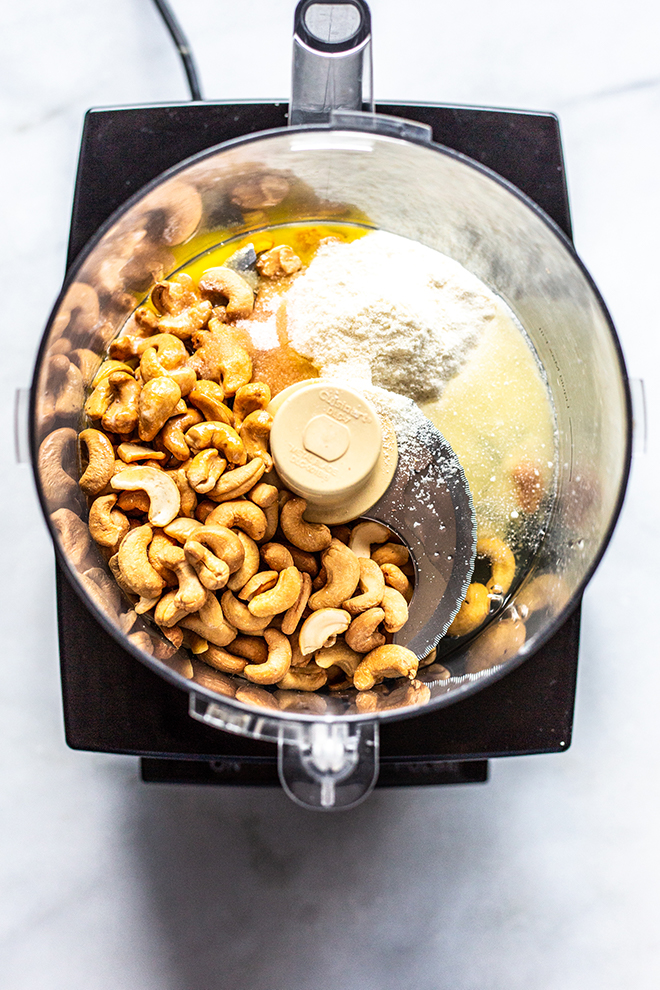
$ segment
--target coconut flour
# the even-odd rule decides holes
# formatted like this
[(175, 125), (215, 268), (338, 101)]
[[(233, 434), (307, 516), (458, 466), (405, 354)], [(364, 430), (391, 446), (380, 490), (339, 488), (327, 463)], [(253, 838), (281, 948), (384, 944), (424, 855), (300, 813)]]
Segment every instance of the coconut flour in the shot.
[(333, 239), (322, 243), (306, 272), (295, 281), (286, 297), (288, 333), (292, 347), (315, 363), (323, 375), (360, 380), (408, 396), (418, 402), (438, 400), (446, 383), (456, 375), (496, 314), (496, 297), (474, 276), (455, 261), (419, 243), (378, 230), (349, 243)]

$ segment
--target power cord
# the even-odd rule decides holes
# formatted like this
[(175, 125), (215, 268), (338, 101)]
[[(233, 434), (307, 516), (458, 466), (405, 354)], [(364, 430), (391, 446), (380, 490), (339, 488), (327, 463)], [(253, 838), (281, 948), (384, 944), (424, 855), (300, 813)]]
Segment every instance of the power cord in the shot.
[(203, 99), (199, 82), (196, 65), (187, 39), (167, 0), (153, 0), (153, 1), (165, 24), (174, 42), (183, 64), (193, 101), (199, 101)]

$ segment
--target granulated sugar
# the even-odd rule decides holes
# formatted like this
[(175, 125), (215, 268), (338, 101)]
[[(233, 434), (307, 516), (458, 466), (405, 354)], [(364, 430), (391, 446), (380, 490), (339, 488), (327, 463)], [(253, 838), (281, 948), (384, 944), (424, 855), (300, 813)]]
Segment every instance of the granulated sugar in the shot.
[(477, 278), (452, 259), (416, 242), (380, 230), (349, 243), (331, 239), (323, 243), (305, 273), (296, 280), (287, 295), (287, 322), (291, 345), (320, 368), (322, 375), (362, 380), (419, 401), (438, 399), (446, 382), (455, 376), (495, 315), (496, 299)]

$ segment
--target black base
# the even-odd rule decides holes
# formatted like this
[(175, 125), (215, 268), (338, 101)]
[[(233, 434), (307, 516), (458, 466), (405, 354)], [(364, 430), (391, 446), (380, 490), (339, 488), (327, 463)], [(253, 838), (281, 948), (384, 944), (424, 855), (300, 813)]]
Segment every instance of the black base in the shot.
[[(72, 748), (142, 756), (142, 779), (152, 782), (277, 785), (276, 746), (216, 730), (189, 718), (187, 694), (169, 684), (120, 648), (91, 617), (58, 566), (58, 614), (66, 739)], [(579, 641), (579, 606), (550, 642), (509, 675), (464, 700), (432, 713), (381, 725), (380, 786), (478, 782), (486, 781), (488, 757), (564, 751), (570, 745)], [(206, 103), (90, 111), (86, 117), (77, 179), (69, 249), (69, 263), (112, 212), (151, 178), (195, 152), (235, 136), (286, 125), (286, 105), (269, 103), (211, 104)], [(558, 126), (554, 115), (444, 106), (378, 105), (378, 111), (431, 124), (435, 140), (486, 164), (527, 193), (570, 235), (570, 220)]]

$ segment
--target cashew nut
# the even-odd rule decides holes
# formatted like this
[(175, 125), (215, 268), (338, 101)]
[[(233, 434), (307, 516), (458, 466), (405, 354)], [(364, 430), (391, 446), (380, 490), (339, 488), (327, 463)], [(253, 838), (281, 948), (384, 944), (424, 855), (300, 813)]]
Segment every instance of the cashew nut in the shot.
[(165, 424), (158, 435), (164, 447), (180, 461), (186, 461), (190, 456), (190, 450), (185, 439), (185, 432), (191, 427), (203, 421), (202, 414), (195, 409), (189, 408), (186, 413), (171, 417)]
[(380, 604), (385, 590), (385, 581), (383, 572), (376, 562), (368, 557), (359, 557), (360, 576), (359, 583), (361, 594), (343, 602), (342, 607), (352, 614), (356, 615)]
[(402, 594), (395, 589), (387, 586), (384, 590), (380, 606), (385, 613), (383, 621), (383, 625), (386, 632), (393, 633), (397, 632), (404, 626), (408, 619), (408, 606)]
[(366, 521), (355, 526), (351, 534), (349, 545), (350, 548), (357, 557), (371, 557), (371, 544), (376, 543), (383, 543), (390, 538), (391, 534), (390, 530), (380, 523), (371, 521)]
[(203, 212), (202, 198), (196, 188), (176, 178), (157, 187), (145, 197), (141, 204), (144, 214), (151, 214), (153, 219), (163, 226), (154, 238), (169, 246), (173, 246), (184, 243), (192, 236), (199, 225)]
[(524, 643), (526, 638), (526, 631), (524, 623), (517, 619), (503, 619), (490, 625), (475, 641), (469, 652), (465, 668), (467, 673), (477, 673), (482, 670), (504, 663), (517, 654)]
[(248, 580), (258, 571), (260, 559), (259, 554), (259, 548), (253, 539), (246, 533), (240, 529), (236, 529), (236, 535), (243, 546), (244, 554), (244, 559), (243, 563), (237, 571), (233, 574), (228, 583), (228, 588), (233, 591), (237, 591), (244, 587)]
[(186, 614), (198, 611), (206, 601), (207, 589), (202, 585), (182, 548), (162, 533), (156, 533), (153, 538), (148, 553), (149, 560), (155, 569), (164, 568), (171, 570), (176, 576), (179, 586), (173, 600), (173, 605), (177, 610), (182, 608)]
[(130, 527), (127, 517), (120, 511), (114, 508), (117, 498), (115, 494), (101, 496), (95, 499), (90, 508), (88, 521), (89, 531), (96, 544), (113, 549), (118, 548), (121, 541), (128, 532)]
[[(278, 684), (278, 689), (273, 696), (276, 700), (281, 711), (300, 711), (306, 714), (312, 714), (321, 715), (325, 713), (327, 709), (327, 703), (325, 698), (318, 695), (306, 693), (306, 695), (301, 694), (299, 689), (292, 689), (282, 690)], [(285, 681), (293, 671), (290, 669), (285, 676)]]
[(58, 334), (64, 332), (72, 321), (72, 316), (77, 324), (84, 330), (89, 330), (99, 322), (99, 302), (97, 293), (92, 286), (82, 282), (72, 282), (60, 304), (58, 314), (53, 325), (53, 333)]
[(227, 300), (226, 308), (228, 319), (243, 319), (250, 315), (253, 309), (254, 301), (254, 293), (247, 281), (237, 272), (232, 269), (223, 266), (209, 269), (202, 274), (198, 284), (200, 291), (210, 295), (223, 297)]
[(289, 192), (290, 186), (289, 181), (280, 175), (267, 173), (260, 176), (246, 178), (237, 183), (231, 191), (231, 202), (237, 205), (243, 210), (258, 210), (277, 205), (282, 201)]
[(338, 608), (351, 597), (357, 586), (361, 573), (360, 559), (354, 554), (352, 550), (339, 540), (332, 538), (330, 545), (322, 554), (322, 562), (326, 571), (327, 583), (309, 598), (309, 607), (314, 611), (320, 608)]
[(204, 651), (202, 661), (215, 669), (228, 674), (238, 674), (242, 673), (247, 661), (230, 653), (225, 649), (214, 646), (209, 646), (208, 650)]
[(149, 522), (155, 526), (162, 527), (168, 524), (178, 515), (181, 504), (181, 497), (178, 488), (169, 473), (154, 467), (146, 466), (130, 466), (111, 479), (111, 486), (116, 490), (134, 490), (139, 489), (145, 491), (150, 498), (149, 515)]
[(275, 586), (254, 596), (248, 603), (248, 609), (255, 617), (269, 617), (286, 611), (296, 603), (302, 589), (302, 574), (294, 567), (283, 569), (279, 574)]
[(186, 470), (186, 475), (191, 486), (200, 494), (207, 494), (214, 488), (226, 468), (227, 461), (220, 457), (216, 448), (208, 448), (197, 453), (188, 463)]
[(301, 549), (292, 545), (286, 547), (292, 557), (294, 565), (301, 571), (309, 574), (314, 579), (319, 571), (319, 566), (313, 553)]
[(392, 644), (378, 646), (367, 654), (357, 668), (354, 675), (354, 686), (360, 691), (368, 690), (387, 677), (407, 677), (412, 680), (416, 674), (418, 666), (418, 659), (415, 653), (404, 647)]
[(206, 421), (190, 428), (185, 435), (185, 440), (192, 452), (196, 452), (209, 447), (214, 447), (221, 452), (229, 463), (240, 466), (245, 464), (247, 459), (245, 448), (237, 432), (228, 424), (218, 421)]
[(256, 617), (251, 613), (246, 605), (235, 597), (230, 589), (222, 594), (221, 603), (223, 611), (229, 622), (242, 632), (251, 633), (260, 635), (270, 623), (272, 615), (264, 617)]
[(198, 613), (189, 615), (179, 621), (183, 628), (191, 630), (215, 646), (225, 647), (236, 637), (236, 629), (226, 620), (221, 606), (213, 592), (209, 591), (205, 601)]
[(239, 635), (229, 645), (229, 649), (232, 654), (240, 657), (254, 663), (262, 663), (266, 661), (268, 649), (266, 642), (262, 637), (258, 636)]
[(358, 665), (363, 661), (363, 655), (353, 650), (342, 640), (338, 640), (335, 644), (329, 647), (325, 647), (315, 653), (315, 658), (316, 664), (320, 667), (327, 669), (334, 665), (338, 666), (345, 674), (348, 677), (352, 680)]
[(268, 484), (264, 482), (260, 482), (247, 492), (247, 497), (264, 510), (277, 502), (279, 493), (279, 490), (273, 485)]
[(202, 585), (209, 590), (218, 590), (226, 586), (230, 573), (229, 567), (227, 563), (194, 539), (185, 542), (184, 551), (187, 561), (195, 570)]
[(117, 561), (124, 583), (137, 595), (143, 598), (150, 599), (160, 595), (165, 583), (150, 562), (148, 554), (148, 548), (153, 536), (153, 531), (150, 525), (146, 524), (132, 530), (125, 536), (120, 545), (117, 556)]
[(140, 375), (144, 383), (159, 377), (168, 377), (175, 381), (179, 387), (182, 395), (186, 395), (195, 387), (196, 375), (193, 369), (188, 366), (188, 353), (184, 344), (178, 337), (168, 333), (161, 333), (146, 338), (138, 347), (138, 352), (141, 356), (140, 365)]
[(253, 412), (266, 409), (271, 400), (271, 391), (269, 386), (262, 382), (254, 382), (241, 386), (236, 392), (233, 407), (236, 428), (239, 429), (246, 417)]
[(192, 661), (193, 675), (192, 680), (201, 686), (216, 693), (226, 697), (234, 697), (236, 692), (236, 688), (232, 679), (218, 671), (207, 666), (205, 663), (194, 660)]
[(373, 607), (360, 614), (353, 619), (345, 635), (346, 643), (355, 651), (361, 653), (367, 653), (385, 644), (385, 636), (376, 630), (385, 617), (385, 611), (379, 607)]
[(194, 406), (201, 411), (206, 420), (224, 422), (234, 427), (234, 414), (224, 402), (224, 390), (219, 383), (208, 380), (199, 380), (187, 397), (188, 401)]
[(90, 535), (87, 525), (70, 509), (63, 507), (51, 513), (50, 518), (53, 525), (58, 534), (62, 549), (65, 555), (75, 567), (81, 567), (84, 563), (91, 546)]
[(255, 684), (249, 683), (236, 688), (235, 699), (251, 706), (255, 706), (271, 710), (275, 710), (279, 711), (279, 706), (272, 694), (265, 689)]
[(140, 392), (138, 407), (138, 429), (140, 440), (147, 442), (151, 441), (174, 413), (181, 398), (181, 392), (179, 386), (171, 377), (158, 377), (147, 381)]
[(297, 599), (287, 611), (282, 620), (281, 627), (281, 631), (287, 635), (292, 635), (295, 631), (306, 607), (312, 590), (312, 580), (309, 574), (302, 572), (297, 572), (301, 574), (301, 589)]
[(242, 674), (251, 682), (263, 685), (275, 684), (281, 680), (289, 669), (291, 662), (291, 646), (286, 636), (274, 629), (266, 629), (263, 634), (268, 647), (268, 658), (264, 664), (246, 664)]
[(263, 460), (266, 470), (270, 471), (273, 465), (272, 458), (268, 451), (268, 447), (273, 417), (265, 410), (258, 410), (248, 414), (240, 427), (239, 434), (245, 448), (248, 457), (259, 457)]
[(206, 525), (217, 525), (240, 529), (247, 533), (253, 540), (257, 541), (263, 537), (266, 529), (266, 518), (262, 510), (252, 502), (246, 501), (227, 501), (216, 506), (206, 519)]
[(78, 483), (86, 495), (96, 495), (105, 488), (115, 472), (115, 452), (107, 436), (99, 430), (88, 429), (81, 432), (79, 440), (87, 447), (88, 464)]
[(48, 434), (40, 445), (38, 457), (38, 469), (44, 495), (48, 503), (53, 507), (64, 502), (70, 502), (76, 498), (78, 494), (76, 482), (66, 468), (74, 469), (76, 430), (63, 427)]
[(213, 317), (209, 321), (209, 329), (198, 333), (193, 339), (197, 348), (194, 355), (189, 359), (188, 364), (196, 373), (199, 379), (221, 381), (226, 395), (234, 395), (240, 387), (250, 382), (253, 368), (250, 356), (245, 348), (239, 341), (236, 334)]
[(215, 501), (221, 502), (238, 498), (250, 490), (262, 475), (265, 469), (265, 464), (262, 458), (256, 457), (245, 464), (225, 473), (209, 493), (209, 497)]
[(238, 595), (241, 600), (248, 602), (257, 595), (272, 588), (277, 584), (278, 576), (278, 572), (273, 570), (268, 570), (259, 572), (249, 579)]
[(372, 555), (372, 559), (381, 566), (385, 564), (394, 564), (401, 568), (410, 561), (409, 552), (405, 546), (393, 543), (385, 543), (384, 545), (377, 548)]
[(483, 584), (474, 582), (469, 585), (465, 598), (447, 631), (447, 635), (451, 637), (465, 636), (477, 629), (487, 619), (490, 609), (490, 599), (488, 590)]
[(397, 565), (392, 563), (381, 564), (381, 570), (386, 584), (400, 592), (409, 603), (412, 596), (412, 586), (409, 579)]
[(278, 681), (278, 688), (285, 690), (294, 690), (312, 692), (317, 691), (327, 683), (327, 672), (319, 667), (313, 662), (304, 667), (290, 667), (283, 677)]
[(314, 653), (326, 645), (334, 645), (337, 636), (347, 630), (351, 622), (351, 617), (349, 613), (341, 609), (333, 608), (324, 608), (314, 612), (303, 622), (299, 634), (299, 647), (303, 656)]
[(267, 278), (274, 278), (283, 275), (289, 275), (299, 270), (302, 264), (300, 258), (295, 254), (290, 246), (281, 244), (261, 254), (257, 261), (257, 268), (260, 274)]
[(180, 503), (180, 511), (182, 515), (191, 518), (195, 512), (197, 505), (197, 496), (194, 490), (189, 483), (186, 473), (188, 462), (184, 462), (178, 468), (165, 472), (167, 476), (173, 481), (179, 493)]
[(494, 594), (506, 594), (510, 588), (515, 574), (515, 558), (508, 546), (496, 537), (477, 539), (477, 556), (485, 557), (489, 560), (491, 568), (491, 576), (486, 585), (487, 590)]
[[(123, 434), (131, 434), (138, 423), (139, 407), (139, 399), (141, 387), (133, 375), (120, 371), (110, 373), (98, 387), (102, 388), (106, 382), (110, 398), (109, 403), (102, 416), (101, 420), (104, 430), (114, 433)], [(86, 406), (86, 411), (91, 415)]]
[(303, 516), (307, 506), (306, 499), (295, 497), (289, 499), (282, 507), (280, 513), (280, 525), (289, 542), (300, 549), (309, 552), (316, 552), (324, 549), (330, 545), (332, 538), (329, 528), (323, 524), (315, 524), (304, 521)]
[(161, 451), (157, 451), (152, 448), (129, 442), (122, 442), (117, 449), (117, 453), (123, 462), (129, 464), (137, 461), (150, 460), (161, 462), (167, 458), (167, 454)]
[(260, 549), (260, 553), (266, 567), (274, 571), (280, 572), (283, 568), (294, 566), (294, 562), (293, 557), (287, 548), (278, 543), (264, 543)]

